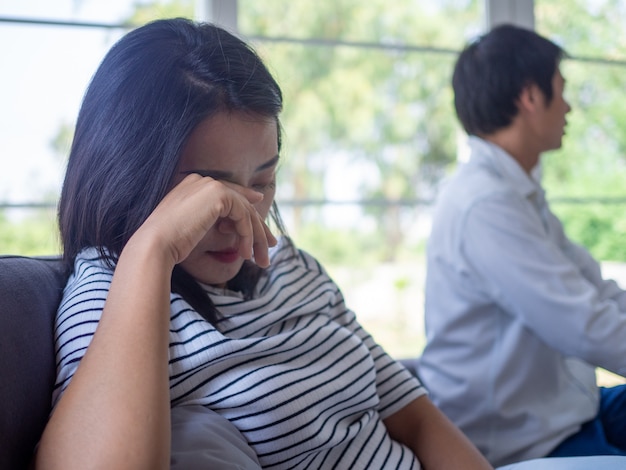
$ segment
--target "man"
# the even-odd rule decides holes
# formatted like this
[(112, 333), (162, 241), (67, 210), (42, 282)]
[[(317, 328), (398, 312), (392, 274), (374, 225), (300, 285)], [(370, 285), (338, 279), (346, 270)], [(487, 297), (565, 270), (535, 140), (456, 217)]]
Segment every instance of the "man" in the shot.
[(466, 434), (495, 466), (543, 456), (626, 454), (626, 386), (599, 390), (595, 378), (596, 365), (626, 376), (626, 292), (601, 276), (600, 266), (585, 249), (571, 242), (545, 201), (543, 190), (536, 178), (541, 152), (560, 148), (570, 106), (563, 97), (565, 81), (558, 67), (564, 54), (560, 47), (531, 31), (504, 24), (468, 46), (458, 57), (453, 76), (456, 114), (469, 136), (471, 155), (445, 187), (437, 204), (428, 250), (425, 310), (427, 345), (419, 362), (419, 373), (435, 402)]

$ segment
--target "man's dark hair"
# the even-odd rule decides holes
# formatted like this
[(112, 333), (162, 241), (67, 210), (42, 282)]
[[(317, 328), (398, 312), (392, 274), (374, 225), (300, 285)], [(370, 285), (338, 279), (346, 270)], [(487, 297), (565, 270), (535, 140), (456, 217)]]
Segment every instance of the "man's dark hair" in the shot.
[(518, 111), (517, 102), (524, 87), (533, 84), (537, 85), (544, 95), (548, 104), (553, 97), (552, 80), (561, 60), (566, 55), (562, 48), (545, 38), (532, 31), (511, 25), (500, 25), (468, 45), (459, 55), (454, 69), (452, 81), (454, 92), (454, 102), (457, 115), (466, 132), (471, 135), (487, 135), (509, 125)]

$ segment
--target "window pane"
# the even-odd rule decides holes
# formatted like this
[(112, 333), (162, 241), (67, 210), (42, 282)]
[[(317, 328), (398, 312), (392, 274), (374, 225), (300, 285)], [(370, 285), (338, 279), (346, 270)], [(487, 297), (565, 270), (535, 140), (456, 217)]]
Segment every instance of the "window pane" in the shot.
[(479, 32), (483, 26), (483, 2), (474, 0), (437, 0), (433, 1), (399, 0), (393, 2), (393, 7), (387, 0), (372, 0), (365, 2), (358, 0), (338, 0), (331, 2), (317, 2), (285, 0), (268, 0), (261, 2), (253, 0), (239, 0), (239, 23), (241, 31), (247, 35), (258, 35), (302, 38), (320, 38), (332, 40), (410, 44), (443, 48), (458, 48), (468, 38)]
[(544, 157), (545, 181), (554, 210), (562, 219), (569, 235), (590, 249), (597, 258), (605, 260), (626, 260), (626, 248), (622, 239), (626, 226), (626, 138), (626, 115), (624, 104), (624, 91), (626, 87), (626, 36), (623, 27), (626, 21), (626, 2), (613, 0), (570, 0), (566, 2), (551, 0), (536, 0), (536, 26), (538, 31), (562, 45), (571, 57), (561, 65), (566, 81), (566, 96), (573, 109), (567, 116), (568, 126), (563, 148)]

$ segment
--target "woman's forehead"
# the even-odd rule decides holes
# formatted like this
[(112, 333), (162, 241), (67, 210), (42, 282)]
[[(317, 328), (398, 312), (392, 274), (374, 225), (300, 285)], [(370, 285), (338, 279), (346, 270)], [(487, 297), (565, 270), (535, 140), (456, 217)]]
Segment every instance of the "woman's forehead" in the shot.
[(224, 171), (234, 171), (245, 168), (251, 171), (267, 167), (268, 163), (278, 156), (278, 127), (275, 119), (246, 113), (229, 113), (223, 112), (202, 121), (192, 132), (188, 140), (181, 157), (181, 165), (190, 169), (208, 169)]

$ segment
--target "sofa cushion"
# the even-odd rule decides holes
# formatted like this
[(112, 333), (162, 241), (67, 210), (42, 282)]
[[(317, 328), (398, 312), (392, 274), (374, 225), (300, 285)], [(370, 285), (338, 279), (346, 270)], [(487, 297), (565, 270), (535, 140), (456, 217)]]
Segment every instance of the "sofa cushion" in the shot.
[(210, 469), (231, 470), (261, 470), (261, 466), (256, 455), (243, 436), (233, 424), (217, 413), (201, 405), (184, 405), (173, 407), (171, 411), (172, 432), (171, 465), (171, 470)]
[(51, 407), (51, 397), (56, 375), (53, 332), (54, 318), (66, 280), (59, 258), (32, 258), (16, 256), (0, 256), (0, 435), (3, 441), (0, 447), (0, 468), (15, 469), (26, 468), (47, 421)]

